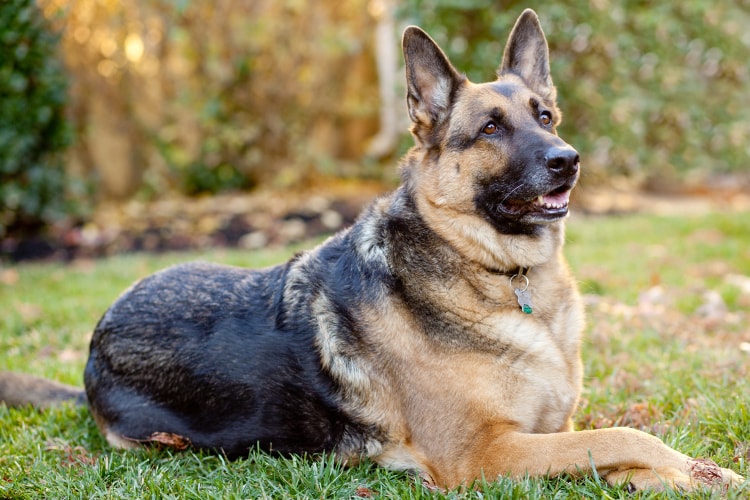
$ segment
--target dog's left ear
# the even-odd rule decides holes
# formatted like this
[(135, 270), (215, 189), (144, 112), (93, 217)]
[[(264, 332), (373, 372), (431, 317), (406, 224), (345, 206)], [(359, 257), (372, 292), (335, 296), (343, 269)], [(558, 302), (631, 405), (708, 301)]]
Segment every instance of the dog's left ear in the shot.
[(408, 110), (417, 135), (421, 129), (431, 130), (445, 119), (449, 112), (455, 92), (460, 84), (465, 78), (456, 71), (438, 45), (422, 30), (415, 26), (410, 26), (404, 32), (402, 44), (406, 66), (407, 96)]
[(497, 71), (498, 78), (510, 72), (521, 77), (531, 89), (544, 97), (554, 101), (556, 97), (556, 92), (550, 74), (548, 45), (537, 14), (532, 9), (527, 9), (519, 16), (511, 33), (503, 55), (503, 60)]

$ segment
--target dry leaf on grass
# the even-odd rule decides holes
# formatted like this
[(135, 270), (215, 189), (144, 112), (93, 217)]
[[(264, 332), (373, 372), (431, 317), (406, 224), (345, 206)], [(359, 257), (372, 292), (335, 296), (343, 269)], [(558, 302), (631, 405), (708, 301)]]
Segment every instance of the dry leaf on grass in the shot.
[(69, 466), (83, 465), (88, 466), (95, 465), (98, 457), (81, 446), (73, 446), (69, 443), (61, 439), (56, 439), (45, 442), (45, 450), (50, 451), (58, 451), (62, 453), (62, 465)]
[(177, 434), (166, 432), (154, 432), (147, 438), (143, 439), (139, 439), (128, 437), (124, 437), (125, 440), (135, 443), (146, 444), (150, 444), (159, 447), (170, 448), (178, 451), (182, 451), (193, 445), (192, 444), (189, 438)]
[(176, 434), (164, 432), (154, 432), (148, 439), (144, 440), (145, 442), (154, 443), (180, 451), (187, 449), (192, 444), (189, 438)]
[(356, 488), (355, 492), (355, 496), (361, 498), (370, 498), (374, 497), (377, 493), (371, 489), (365, 486), (360, 486)]

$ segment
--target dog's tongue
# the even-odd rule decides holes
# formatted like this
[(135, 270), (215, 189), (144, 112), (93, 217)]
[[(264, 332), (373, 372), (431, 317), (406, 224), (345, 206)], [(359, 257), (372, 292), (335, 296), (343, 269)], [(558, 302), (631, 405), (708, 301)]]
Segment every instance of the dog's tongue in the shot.
[(571, 191), (567, 190), (560, 193), (543, 195), (539, 196), (536, 203), (543, 206), (554, 206), (561, 207), (567, 205), (569, 201)]

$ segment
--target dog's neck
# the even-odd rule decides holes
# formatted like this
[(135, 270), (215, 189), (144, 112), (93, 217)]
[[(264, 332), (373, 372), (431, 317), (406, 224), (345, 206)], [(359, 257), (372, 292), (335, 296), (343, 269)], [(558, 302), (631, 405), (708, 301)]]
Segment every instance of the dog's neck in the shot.
[(461, 212), (451, 207), (438, 205), (417, 194), (415, 201), (418, 210), (428, 227), (448, 243), (465, 258), (478, 264), (488, 270), (499, 271), (504, 274), (513, 272), (521, 268), (529, 268), (538, 267), (557, 259), (564, 240), (564, 221), (559, 221), (541, 226), (535, 235), (508, 235), (500, 233), (489, 223), (472, 211)]
[(531, 268), (519, 266), (509, 270), (504, 270), (492, 268), (485, 268), (487, 272), (494, 275), (503, 276), (510, 278), (517, 276), (523, 276), (527, 275)]

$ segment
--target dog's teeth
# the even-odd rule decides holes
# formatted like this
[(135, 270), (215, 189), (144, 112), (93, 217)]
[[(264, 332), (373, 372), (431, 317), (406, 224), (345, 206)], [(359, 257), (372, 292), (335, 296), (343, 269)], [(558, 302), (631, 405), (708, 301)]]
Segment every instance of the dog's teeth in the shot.
[(538, 204), (540, 205), (544, 205), (544, 197), (543, 195), (539, 195), (537, 201)]

